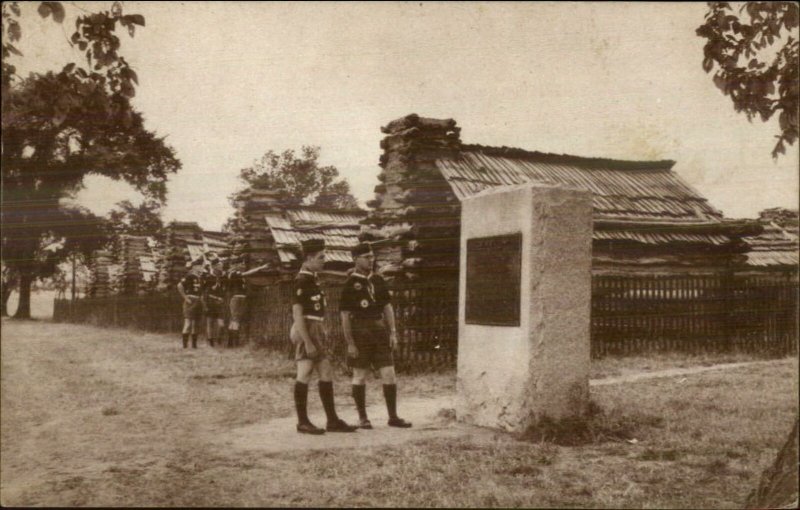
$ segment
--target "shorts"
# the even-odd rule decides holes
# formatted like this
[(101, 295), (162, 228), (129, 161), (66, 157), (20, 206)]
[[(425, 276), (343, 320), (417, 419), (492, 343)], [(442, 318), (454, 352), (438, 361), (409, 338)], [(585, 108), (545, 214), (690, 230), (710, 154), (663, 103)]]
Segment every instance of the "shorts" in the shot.
[(202, 313), (202, 309), (200, 297), (191, 295), (187, 295), (186, 298), (191, 302), (187, 303), (185, 299), (182, 306), (183, 314), (184, 319), (192, 320), (196, 321), (201, 319)]
[(206, 318), (223, 318), (223, 300), (214, 298), (210, 296), (207, 296), (205, 302), (205, 312)]
[(306, 319), (305, 322), (307, 330), (312, 342), (316, 349), (316, 354), (312, 357), (307, 354), (305, 342), (303, 341), (296, 323), (292, 325), (290, 333), (290, 339), (295, 346), (295, 361), (299, 361), (307, 359), (317, 362), (327, 358), (327, 353), (324, 346), (324, 341), (326, 337), (326, 333), (323, 321)]
[(239, 322), (243, 319), (245, 311), (246, 299), (245, 295), (235, 295), (232, 296), (229, 304), (231, 320), (234, 321)]
[(367, 369), (371, 367), (378, 369), (394, 365), (394, 361), (387, 329), (383, 319), (366, 320), (362, 319), (352, 319), (352, 335), (359, 355), (355, 358), (347, 357), (348, 366), (352, 368)]

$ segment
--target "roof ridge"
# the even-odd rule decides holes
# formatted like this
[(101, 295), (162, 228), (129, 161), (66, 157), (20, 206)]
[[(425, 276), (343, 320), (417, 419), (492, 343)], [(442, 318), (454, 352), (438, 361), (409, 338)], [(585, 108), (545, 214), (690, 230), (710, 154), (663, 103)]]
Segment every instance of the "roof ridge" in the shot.
[(276, 208), (287, 211), (292, 210), (304, 210), (323, 213), (353, 215), (367, 215), (369, 212), (360, 208), (351, 209), (347, 209), (325, 208), (312, 205), (294, 205), (290, 206), (280, 207)]
[(531, 151), (515, 147), (499, 146), (489, 146), (478, 144), (461, 144), (461, 151), (478, 151), (488, 155), (530, 159), (546, 163), (560, 163), (573, 164), (588, 168), (609, 167), (614, 170), (646, 170), (669, 171), (675, 165), (675, 160), (623, 160), (607, 158), (594, 158), (564, 154), (546, 153), (538, 151)]

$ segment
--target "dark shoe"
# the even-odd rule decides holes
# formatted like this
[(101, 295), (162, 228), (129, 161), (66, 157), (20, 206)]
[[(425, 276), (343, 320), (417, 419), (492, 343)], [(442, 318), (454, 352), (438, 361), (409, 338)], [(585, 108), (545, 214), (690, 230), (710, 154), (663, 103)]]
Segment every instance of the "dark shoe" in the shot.
[(339, 419), (338, 421), (332, 422), (328, 422), (326, 428), (328, 432), (354, 432), (359, 428), (356, 426), (352, 426), (343, 421), (344, 420)]
[(388, 419), (388, 424), (390, 427), (407, 428), (412, 427), (412, 423), (404, 420), (398, 417)]
[(300, 433), (315, 435), (321, 435), (325, 433), (325, 430), (316, 426), (309, 422), (310, 423), (301, 423), (297, 424), (297, 432)]
[(363, 420), (359, 420), (358, 428), (363, 429), (373, 429), (373, 427), (369, 419), (361, 419)]

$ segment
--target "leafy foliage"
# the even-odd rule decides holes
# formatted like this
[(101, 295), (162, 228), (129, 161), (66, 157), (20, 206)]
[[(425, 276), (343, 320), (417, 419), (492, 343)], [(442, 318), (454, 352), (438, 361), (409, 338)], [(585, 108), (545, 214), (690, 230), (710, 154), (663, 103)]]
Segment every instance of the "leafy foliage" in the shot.
[[(145, 26), (145, 20), (143, 16), (135, 14), (124, 16), (121, 2), (114, 2), (110, 11), (83, 14), (76, 18), (74, 31), (70, 38), (70, 43), (85, 54), (89, 71), (73, 63), (66, 65), (63, 72), (77, 74), (89, 86), (106, 86), (114, 93), (131, 99), (135, 94), (134, 84), (138, 84), (138, 77), (130, 66), (118, 52), (121, 45), (120, 40), (114, 33), (118, 26), (127, 29), (129, 36), (134, 36), (136, 26)], [(16, 67), (7, 60), (13, 55), (21, 57), (22, 53), (13, 45), (22, 35), (18, 20), (21, 14), (18, 2), (7, 2), (2, 4), (2, 89), (4, 97), (16, 75)], [(65, 11), (61, 2), (40, 2), (37, 11), (42, 18), (50, 18), (55, 22), (61, 24), (65, 18)]]
[(133, 204), (127, 199), (117, 203), (115, 208), (108, 213), (107, 217), (112, 236), (124, 235), (151, 236), (158, 238), (162, 237), (164, 228), (161, 212), (161, 203), (154, 200), (146, 200), (137, 206)]
[[(20, 10), (16, 2), (3, 4), (2, 192), (2, 260), (20, 274), (21, 317), (26, 313), (23, 303), (34, 279), (52, 275), (60, 261), (70, 253), (87, 254), (107, 242), (108, 223), (85, 209), (64, 204), (83, 186), (83, 177), (90, 173), (128, 182), (149, 200), (160, 204), (165, 201), (167, 176), (180, 168), (180, 163), (164, 140), (145, 128), (143, 117), (130, 103), (138, 77), (118, 52), (120, 41), (113, 33), (117, 26), (127, 27), (131, 36), (136, 26), (144, 26), (144, 18), (138, 15), (123, 15), (121, 3), (114, 1), (111, 10), (78, 16), (71, 42), (85, 53), (89, 69), (70, 62), (58, 73), (33, 74), (25, 78), (14, 75), (15, 69), (6, 59), (20, 53), (12, 44), (21, 37), (18, 21)], [(38, 14), (61, 24), (66, 15), (60, 2), (40, 2)]]
[(709, 73), (714, 72), (713, 81), (722, 92), (730, 97), (737, 112), (744, 112), (750, 120), (758, 115), (764, 123), (777, 114), (780, 131), (777, 142), (772, 152), (774, 158), (785, 153), (786, 144), (793, 145), (798, 137), (798, 101), (800, 94), (798, 27), (800, 20), (798, 4), (793, 2), (747, 2), (737, 12), (726, 2), (710, 2), (704, 24), (696, 30), (697, 35), (707, 40), (704, 49), (703, 69)]
[[(296, 155), (294, 150), (285, 150), (281, 155), (269, 150), (251, 166), (240, 171), (240, 179), (252, 188), (277, 191), (286, 202), (291, 204), (312, 203), (321, 206), (340, 209), (357, 207), (357, 202), (350, 192), (349, 184), (343, 179), (337, 180), (340, 172), (333, 166), (320, 166), (319, 161), (320, 147), (303, 146), (300, 155)], [(237, 192), (230, 198), (234, 203), (242, 192)]]

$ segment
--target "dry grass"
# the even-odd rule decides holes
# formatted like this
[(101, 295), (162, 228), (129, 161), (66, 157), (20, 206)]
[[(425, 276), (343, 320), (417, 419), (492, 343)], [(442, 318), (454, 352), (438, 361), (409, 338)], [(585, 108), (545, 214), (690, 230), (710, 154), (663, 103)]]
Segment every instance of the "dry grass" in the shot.
[[(468, 438), (432, 440), (395, 448), (283, 457), (312, 465), (312, 474), (304, 478), (295, 465), (284, 465), (300, 478), (303, 489), (290, 504), (319, 505), (458, 507), (471, 506), (512, 507), (738, 508), (757, 483), (760, 472), (772, 462), (797, 414), (797, 362), (790, 359), (769, 367), (763, 366), (696, 375), (681, 383), (680, 379), (652, 381), (593, 389), (593, 398), (604, 413), (592, 426), (597, 435), (580, 446), (559, 446), (551, 442), (519, 441), (500, 433), (487, 442)], [(341, 486), (326, 481), (330, 478), (349, 481)], [(284, 480), (295, 479), (290, 472), (283, 472)]]
[[(5, 505), (288, 506), (691, 507), (739, 507), (765, 467), (771, 463), (797, 414), (797, 361), (790, 360), (670, 379), (659, 379), (591, 388), (597, 410), (578, 446), (560, 446), (541, 437), (534, 441), (520, 441), (503, 433), (434, 439), (399, 446), (272, 454), (227, 448), (222, 440), (229, 429), (293, 414), (291, 395), (292, 362), (265, 351), (201, 349), (182, 351), (179, 337), (32, 322), (2, 322), (2, 452), (0, 476), (0, 502)], [(427, 376), (400, 376), (401, 396), (439, 395), (455, 391), (453, 371)], [(620, 375), (643, 363), (668, 369), (686, 361), (658, 357), (648, 360), (605, 361), (602, 374)], [(349, 386), (341, 372), (336, 379), (337, 400), (348, 398)], [(310, 399), (311, 409), (319, 406), (318, 399)]]

